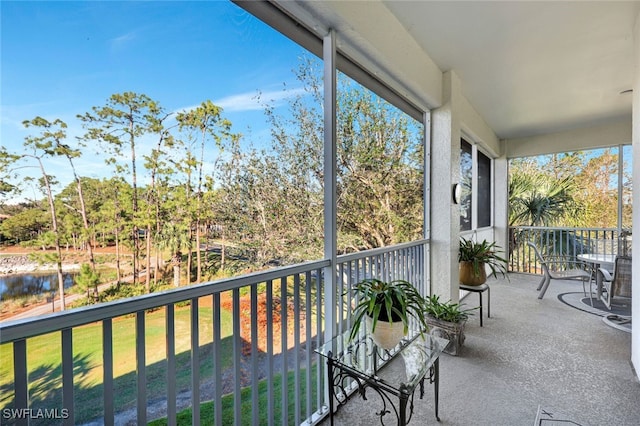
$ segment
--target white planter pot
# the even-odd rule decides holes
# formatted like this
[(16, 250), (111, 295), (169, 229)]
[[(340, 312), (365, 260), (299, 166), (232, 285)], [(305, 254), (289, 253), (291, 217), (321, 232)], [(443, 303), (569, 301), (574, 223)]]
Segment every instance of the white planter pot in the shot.
[(404, 324), (400, 321), (396, 321), (392, 323), (377, 320), (375, 331), (371, 333), (373, 321), (370, 317), (366, 317), (366, 322), (367, 330), (376, 345), (384, 349), (389, 350), (395, 347), (400, 342), (404, 335)]

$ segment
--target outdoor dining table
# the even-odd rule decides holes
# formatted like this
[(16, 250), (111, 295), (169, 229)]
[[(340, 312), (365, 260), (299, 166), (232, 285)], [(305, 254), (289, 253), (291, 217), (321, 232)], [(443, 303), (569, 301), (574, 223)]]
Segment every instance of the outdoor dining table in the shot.
[(583, 254), (580, 254), (576, 256), (578, 260), (591, 264), (592, 274), (595, 274), (596, 288), (596, 295), (599, 301), (602, 293), (602, 280), (599, 274), (597, 273), (599, 268), (603, 268), (609, 271), (613, 271), (616, 255), (612, 254), (594, 253), (587, 253)]

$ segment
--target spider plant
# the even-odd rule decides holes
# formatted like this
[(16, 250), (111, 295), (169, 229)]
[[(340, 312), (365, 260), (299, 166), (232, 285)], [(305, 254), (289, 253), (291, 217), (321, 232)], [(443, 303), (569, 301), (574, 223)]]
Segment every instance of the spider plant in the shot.
[(462, 309), (460, 308), (460, 304), (449, 301), (447, 302), (440, 302), (439, 296), (434, 294), (426, 298), (424, 313), (432, 317), (444, 321), (457, 323), (466, 320), (470, 314), (470, 311), (478, 308)]
[(459, 245), (458, 258), (458, 262), (471, 262), (474, 275), (480, 276), (480, 267), (484, 264), (488, 265), (492, 272), (492, 275), (497, 275), (497, 272), (501, 273), (504, 278), (506, 275), (506, 259), (498, 255), (497, 252), (500, 248), (495, 242), (488, 242), (486, 239), (481, 242), (476, 242), (472, 240), (461, 237)]
[(422, 330), (427, 330), (428, 326), (424, 317), (424, 299), (418, 291), (410, 282), (403, 280), (395, 280), (388, 282), (373, 278), (363, 280), (355, 285), (352, 290), (356, 298), (356, 306), (353, 312), (350, 339), (352, 339), (357, 335), (363, 320), (367, 316), (372, 319), (372, 334), (379, 320), (388, 322), (401, 321), (404, 325), (403, 329), (405, 336), (408, 332), (409, 324), (409, 318), (414, 317), (420, 323)]

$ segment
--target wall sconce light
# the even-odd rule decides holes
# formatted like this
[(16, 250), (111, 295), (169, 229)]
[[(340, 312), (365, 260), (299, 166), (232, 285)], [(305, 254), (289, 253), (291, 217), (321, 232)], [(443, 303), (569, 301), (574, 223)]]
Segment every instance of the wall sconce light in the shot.
[(452, 195), (453, 203), (455, 204), (459, 204), (461, 200), (462, 194), (462, 188), (460, 184), (456, 182), (453, 186), (452, 191)]

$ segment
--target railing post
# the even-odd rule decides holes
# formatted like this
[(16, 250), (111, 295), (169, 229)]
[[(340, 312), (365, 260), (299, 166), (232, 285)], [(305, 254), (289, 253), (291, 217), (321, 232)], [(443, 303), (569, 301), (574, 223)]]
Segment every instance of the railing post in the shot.
[(166, 316), (165, 320), (166, 340), (167, 376), (166, 374), (167, 386), (167, 423), (169, 426), (173, 426), (177, 424), (176, 387), (176, 368), (175, 345), (175, 308), (173, 304), (166, 305)]
[(104, 422), (105, 426), (110, 426), (114, 425), (114, 419), (115, 413), (114, 409), (113, 380), (113, 335), (112, 318), (103, 320), (102, 325), (103, 365), (103, 389), (104, 411)]
[[(199, 298), (192, 298), (190, 305), (190, 324), (191, 346), (191, 382), (192, 416), (192, 423), (195, 425), (200, 424), (200, 391), (199, 346)], [(235, 314), (235, 305), (234, 307), (234, 316)], [(235, 336), (235, 327), (234, 329), (234, 338)]]
[(136, 314), (135, 328), (136, 326), (136, 350), (137, 396), (136, 400), (137, 406), (137, 424), (147, 424), (147, 408), (146, 385), (146, 363), (145, 340), (145, 311), (138, 311)]
[[(214, 383), (218, 384), (222, 384), (222, 349), (221, 326), (221, 301), (220, 292), (215, 292), (212, 297), (212, 324), (213, 332), (212, 353), (213, 357), (212, 364)], [(222, 423), (222, 391), (221, 386), (217, 386), (214, 390), (214, 399), (213, 403), (214, 407), (214, 424), (218, 425)], [(269, 354), (269, 358), (271, 361), (271, 354)], [(268, 306), (272, 306), (270, 303)]]
[[(14, 406), (15, 409), (28, 409), (28, 385), (27, 362), (27, 347), (25, 339), (21, 339), (14, 342), (13, 343), (14, 375), (14, 391), (15, 389)], [(29, 421), (27, 417), (21, 417), (15, 420), (17, 425), (28, 425)]]
[(75, 417), (74, 406), (74, 380), (73, 376), (74, 372), (73, 357), (73, 341), (72, 337), (73, 333), (73, 328), (67, 328), (62, 330), (61, 335), (62, 359), (63, 404), (63, 408), (67, 410), (65, 418), (63, 424), (68, 425), (73, 425)]

